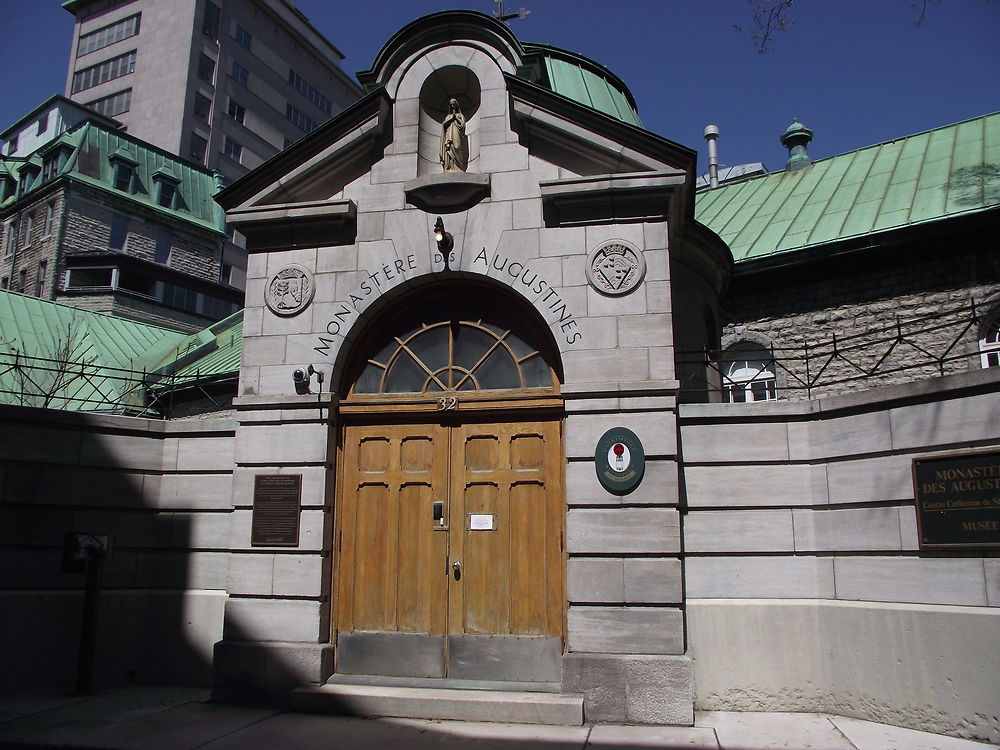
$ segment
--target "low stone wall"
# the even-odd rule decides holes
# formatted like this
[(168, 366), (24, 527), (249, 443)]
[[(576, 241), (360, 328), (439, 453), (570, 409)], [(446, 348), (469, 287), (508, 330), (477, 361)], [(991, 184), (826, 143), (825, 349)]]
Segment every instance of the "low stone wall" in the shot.
[(1000, 447), (1000, 371), (985, 370), (808, 402), (683, 406), (679, 411), (686, 509), (683, 520), (688, 637), (695, 668), (697, 709), (824, 711), (995, 742), (1000, 740), (996, 683), (1000, 660), (995, 644), (1000, 634), (1000, 560), (995, 552), (919, 550), (911, 472), (912, 458)]
[(104, 565), (95, 678), (96, 687), (136, 682), (166, 684), (210, 684), (213, 644), (221, 638), (229, 553), (234, 423), (227, 420), (155, 421), (2, 405), (0, 409), (0, 639), (4, 669), (0, 678), (0, 691), (74, 685), (83, 601), (84, 574), (62, 572), (63, 538), (68, 531), (113, 535), (113, 558)]

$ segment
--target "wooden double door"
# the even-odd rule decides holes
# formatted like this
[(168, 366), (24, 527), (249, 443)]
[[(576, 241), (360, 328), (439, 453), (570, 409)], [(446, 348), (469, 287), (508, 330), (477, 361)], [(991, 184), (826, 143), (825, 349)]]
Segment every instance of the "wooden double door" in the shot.
[(348, 425), (344, 428), (338, 506), (335, 618), (338, 673), (535, 681), (558, 680), (564, 628), (564, 514), (561, 422), (555, 419), (505, 422), (460, 421), (381, 425)]

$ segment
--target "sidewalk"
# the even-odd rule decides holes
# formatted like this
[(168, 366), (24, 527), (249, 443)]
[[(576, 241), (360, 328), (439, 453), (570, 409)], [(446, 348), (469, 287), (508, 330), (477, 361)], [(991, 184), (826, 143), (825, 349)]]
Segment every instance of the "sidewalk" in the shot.
[(762, 750), (766, 748), (789, 748), (800, 750), (985, 750), (994, 746), (843, 717), (818, 714), (700, 712), (693, 728), (610, 726), (564, 727), (393, 719), (369, 719), (337, 717), (207, 703), (208, 690), (185, 688), (136, 687), (85, 697), (53, 694), (32, 694), (0, 698), (0, 748), (70, 748), (140, 750), (320, 750), (377, 750), (443, 748), (475, 748), (479, 750), (582, 750), (586, 748), (614, 748), (618, 750), (701, 748), (716, 750)]

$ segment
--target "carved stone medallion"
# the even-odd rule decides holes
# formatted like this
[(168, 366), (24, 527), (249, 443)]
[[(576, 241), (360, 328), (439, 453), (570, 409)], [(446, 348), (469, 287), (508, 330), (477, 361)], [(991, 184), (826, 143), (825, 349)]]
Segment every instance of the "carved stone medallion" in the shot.
[(631, 244), (622, 240), (614, 239), (603, 243), (590, 253), (587, 262), (586, 274), (590, 285), (600, 293), (611, 296), (621, 296), (634, 291), (642, 281), (645, 273), (645, 262), (641, 252)]
[(271, 311), (278, 315), (285, 316), (292, 316), (298, 314), (308, 306), (312, 300), (315, 292), (315, 284), (313, 276), (306, 268), (296, 264), (290, 264), (280, 269), (269, 277), (265, 286), (264, 295), (266, 304)]

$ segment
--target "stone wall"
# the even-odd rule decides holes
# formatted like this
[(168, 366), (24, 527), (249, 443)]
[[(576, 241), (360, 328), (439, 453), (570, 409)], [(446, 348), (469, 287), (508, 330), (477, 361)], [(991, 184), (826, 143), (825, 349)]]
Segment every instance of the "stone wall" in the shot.
[[(802, 267), (795, 273), (774, 272), (765, 279), (737, 278), (726, 301), (730, 318), (723, 331), (723, 349), (743, 341), (775, 348), (779, 399), (802, 399), (864, 390), (869, 388), (978, 369), (978, 326), (972, 322), (974, 309), (982, 317), (1000, 300), (1000, 256), (983, 240), (962, 238), (930, 255), (914, 252), (878, 260), (843, 260), (835, 267)], [(835, 336), (841, 356), (831, 358)], [(811, 377), (818, 379), (811, 392), (804, 387)], [(940, 366), (934, 362), (935, 357), (948, 359)], [(893, 345), (898, 332), (903, 340)], [(822, 376), (815, 375), (829, 362)]]
[(82, 613), (84, 574), (62, 572), (63, 536), (70, 531), (113, 535), (113, 556), (104, 566), (95, 674), (95, 687), (128, 684), (210, 684), (213, 644), (221, 638), (229, 549), (234, 424), (226, 420), (157, 421), (5, 406), (0, 407), (0, 641), (3, 645), (0, 690), (72, 687), (74, 683)]
[(914, 457), (1000, 448), (1000, 372), (984, 370), (857, 394), (803, 402), (681, 406), (680, 423), (686, 510), (683, 525), (688, 636), (695, 666), (696, 706), (701, 709), (813, 711), (828, 712), (995, 742), (1000, 738), (995, 683), (1000, 664), (994, 644), (1000, 632), (1000, 561), (995, 552), (919, 550), (911, 468)]

